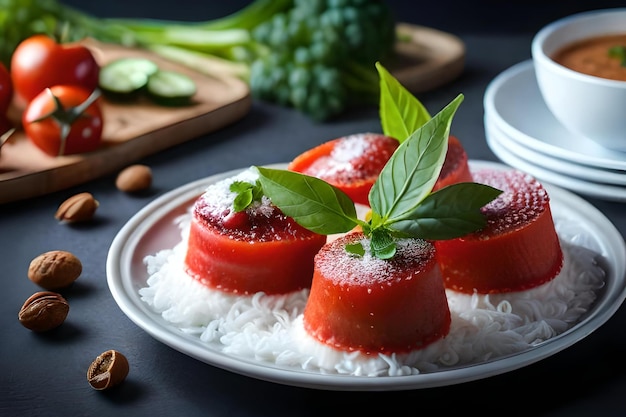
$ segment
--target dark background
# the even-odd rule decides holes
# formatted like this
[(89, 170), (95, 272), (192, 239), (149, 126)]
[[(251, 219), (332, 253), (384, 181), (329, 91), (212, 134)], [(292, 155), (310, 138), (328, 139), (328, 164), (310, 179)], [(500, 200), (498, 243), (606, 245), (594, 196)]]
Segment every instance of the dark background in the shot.
[[(436, 416), (453, 412), (465, 415), (567, 417), (585, 416), (620, 417), (626, 414), (626, 311), (622, 307), (606, 324), (570, 348), (522, 369), (476, 381), (444, 387), (395, 392), (333, 392), (278, 385), (231, 373), (198, 361), (159, 342), (129, 320), (114, 301), (106, 283), (106, 257), (111, 242), (127, 220), (160, 195), (200, 178), (241, 167), (287, 161), (309, 147), (342, 134), (380, 130), (376, 108), (350, 113), (337, 120), (319, 125), (290, 110), (254, 101), (249, 115), (232, 126), (138, 161), (153, 168), (154, 186), (148, 195), (128, 196), (115, 189), (113, 174), (73, 188), (26, 201), (0, 205), (0, 295), (0, 417), (45, 416), (194, 417), (201, 416), (268, 417), (345, 415), (350, 416)], [(544, 24), (576, 12), (609, 7), (626, 6), (626, 1), (411, 1), (389, 0), (397, 20), (427, 26), (456, 34), (465, 42), (467, 54), (464, 72), (456, 81), (418, 96), (428, 109), (439, 110), (461, 91), (467, 97), (455, 117), (453, 132), (462, 140), (471, 159), (498, 161), (485, 142), (482, 101), (487, 84), (505, 69), (529, 58), (532, 35)], [(83, 263), (84, 273), (70, 292), (71, 314), (60, 330), (49, 335), (34, 335), (16, 321), (20, 305), (37, 288), (25, 277), (28, 264), (37, 255), (51, 249), (66, 249), (76, 254)], [(68, 0), (64, 2), (102, 17), (131, 17), (190, 20), (204, 20), (221, 16), (241, 8), (245, 1), (149, 0), (110, 0), (91, 2)], [(126, 353), (132, 369), (126, 382), (116, 390), (100, 393), (89, 388), (85, 375), (90, 362), (105, 349), (117, 349)], [(91, 191), (101, 202), (95, 223), (74, 227), (60, 225), (52, 216), (63, 199), (82, 191)], [(610, 218), (623, 235), (626, 230), (625, 205), (594, 199), (587, 200)]]
[[(478, 1), (446, 0), (413, 1), (409, 0), (386, 0), (396, 13), (397, 20), (428, 26), (457, 34), (506, 33), (535, 32), (543, 25), (556, 19), (570, 14), (587, 10), (615, 7), (626, 7), (626, 2), (613, 0), (559, 1), (528, 1), (482, 0)], [(89, 3), (79, 0), (64, 0), (63, 3), (71, 5), (83, 10), (88, 10), (99, 16), (120, 17), (149, 17), (162, 19), (203, 20), (222, 16), (235, 11), (250, 2), (242, 0), (205, 1), (187, 0), (163, 1), (112, 0)]]

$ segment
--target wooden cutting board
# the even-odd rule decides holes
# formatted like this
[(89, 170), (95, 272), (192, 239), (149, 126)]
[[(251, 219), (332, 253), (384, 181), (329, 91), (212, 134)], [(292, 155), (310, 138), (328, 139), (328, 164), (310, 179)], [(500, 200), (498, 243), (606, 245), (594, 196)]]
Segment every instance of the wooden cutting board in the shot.
[[(89, 39), (86, 44), (91, 48), (100, 65), (124, 56), (144, 56), (154, 60), (160, 67), (185, 73), (194, 79), (198, 88), (193, 104), (185, 107), (164, 107), (153, 104), (146, 100), (127, 104), (114, 103), (103, 99), (104, 141), (102, 148), (97, 151), (86, 154), (50, 157), (34, 146), (19, 129), (0, 149), (0, 204), (35, 197), (81, 184), (102, 176), (114, 173), (144, 157), (217, 130), (237, 121), (248, 113), (252, 100), (247, 84), (236, 78), (218, 74), (208, 76), (164, 59), (148, 51), (101, 43)], [(454, 79), (463, 71), (465, 52), (464, 43), (453, 35), (430, 28), (401, 23), (397, 26), (399, 38), (396, 49), (399, 60), (389, 69), (410, 91), (416, 93), (432, 90)]]
[(399, 23), (397, 27), (398, 41), (396, 45), (396, 53), (398, 57), (398, 63), (390, 68), (393, 75), (409, 90), (414, 93), (419, 93), (435, 89), (454, 80), (462, 73), (465, 63), (465, 45), (458, 37), (452, 34), (431, 28), (403, 23)]

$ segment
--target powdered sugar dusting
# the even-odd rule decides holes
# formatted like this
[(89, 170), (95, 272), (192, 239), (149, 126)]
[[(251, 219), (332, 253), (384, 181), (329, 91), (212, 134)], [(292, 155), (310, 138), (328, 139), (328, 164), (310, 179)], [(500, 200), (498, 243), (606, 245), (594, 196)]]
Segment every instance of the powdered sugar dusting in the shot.
[[(253, 185), (259, 179), (259, 172), (255, 169), (251, 167), (234, 176), (212, 184), (206, 188), (204, 193), (198, 198), (195, 204), (195, 208), (202, 217), (220, 217), (224, 215), (228, 216), (233, 214), (232, 209), (234, 200), (238, 194), (230, 190), (230, 186), (235, 182), (246, 182)], [(271, 217), (274, 213), (276, 209), (266, 196), (262, 196), (261, 201), (254, 201), (247, 210), (258, 216)]]
[(604, 285), (605, 272), (596, 261), (598, 255), (587, 247), (592, 246), (575, 221), (567, 219), (555, 219), (565, 258), (564, 266), (559, 275), (547, 284), (523, 292), (493, 295), (466, 295), (447, 290), (452, 319), (449, 336), (420, 350), (400, 355), (365, 355), (358, 352), (342, 352), (321, 344), (307, 335), (302, 326), (302, 314), (308, 295), (307, 289), (284, 296), (270, 296), (260, 293), (250, 296), (235, 296), (208, 289), (184, 273), (182, 267), (190, 218), (189, 214), (176, 219), (181, 231), (181, 241), (174, 247), (146, 257), (145, 262), (149, 276), (146, 287), (139, 289), (140, 297), (152, 310), (174, 326), (205, 343), (207, 347), (234, 356), (318, 373), (363, 376), (393, 376), (425, 373), (487, 361), (526, 350), (560, 334), (573, 326), (593, 306), (599, 289)]
[(230, 191), (231, 184), (238, 181), (254, 184), (258, 180), (259, 176), (258, 172), (254, 168), (249, 168), (233, 176), (212, 184), (206, 188), (204, 193), (197, 200), (196, 205), (206, 210), (212, 210), (210, 212), (201, 213), (206, 216), (210, 216), (212, 212), (220, 214), (229, 210), (232, 206), (237, 193)]
[(487, 220), (487, 226), (483, 229), (483, 233), (492, 234), (502, 234), (529, 223), (545, 211), (549, 203), (549, 197), (542, 184), (532, 176), (520, 171), (512, 170), (503, 172), (498, 170), (482, 169), (472, 173), (475, 182), (489, 185), (503, 191), (498, 197), (484, 207), (482, 211)]
[[(333, 246), (346, 243), (333, 241), (327, 246), (322, 248), (318, 253), (316, 261), (317, 268), (325, 277), (333, 277), (337, 280), (344, 280), (349, 279), (357, 285), (361, 282), (373, 284), (388, 282), (389, 278), (395, 276), (402, 276), (401, 272), (410, 269), (415, 271), (429, 260), (435, 256), (434, 247), (425, 241), (413, 239), (401, 239), (397, 241), (397, 256), (390, 260), (382, 260), (372, 254), (370, 250), (370, 240), (365, 237), (350, 243), (361, 243), (365, 253), (361, 256), (335, 256), (343, 251), (334, 251)], [(401, 271), (395, 274), (394, 271)], [(373, 271), (378, 271), (377, 275)]]
[(377, 175), (390, 157), (398, 144), (397, 140), (379, 134), (369, 133), (359, 133), (346, 136), (336, 140), (336, 143), (329, 155), (320, 157), (304, 170), (303, 173), (331, 181), (347, 182), (363, 179)]
[(195, 202), (192, 211), (197, 221), (217, 232), (236, 240), (265, 242), (287, 238), (291, 239), (308, 238), (311, 233), (299, 225), (292, 219), (283, 214), (271, 201), (267, 196), (263, 195), (259, 201), (255, 200), (242, 212), (236, 212), (233, 208), (234, 201), (238, 194), (230, 190), (231, 185), (236, 182), (243, 182), (254, 186), (260, 175), (255, 168), (251, 167), (235, 175), (210, 185)]
[(368, 136), (364, 134), (356, 134), (345, 137), (342, 141), (341, 140), (331, 153), (332, 158), (340, 162), (347, 162), (360, 157), (369, 149), (371, 140), (368, 140)]

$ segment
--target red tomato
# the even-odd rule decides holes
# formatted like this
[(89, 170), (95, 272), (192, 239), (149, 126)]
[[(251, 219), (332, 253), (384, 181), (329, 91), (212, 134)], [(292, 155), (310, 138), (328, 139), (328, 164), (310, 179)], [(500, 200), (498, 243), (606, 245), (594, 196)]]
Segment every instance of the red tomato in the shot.
[[(33, 143), (47, 154), (55, 156), (88, 152), (95, 150), (100, 146), (103, 126), (102, 112), (97, 99), (90, 103), (86, 101), (95, 98), (91, 92), (84, 88), (76, 86), (54, 86), (43, 91), (29, 103), (22, 116), (22, 123), (26, 134)], [(65, 136), (62, 131), (62, 125), (69, 128)], [(79, 111), (81, 105), (87, 105), (86, 109)], [(59, 100), (60, 108), (56, 105)]]
[(87, 47), (76, 44), (60, 44), (45, 35), (34, 35), (21, 42), (13, 53), (10, 66), (15, 94), (26, 104), (47, 87), (58, 85), (79, 85), (92, 92), (98, 85), (99, 66), (91, 52)]
[(0, 114), (5, 116), (10, 104), (12, 99), (13, 93), (13, 89), (11, 77), (9, 72), (4, 64), (0, 62)]

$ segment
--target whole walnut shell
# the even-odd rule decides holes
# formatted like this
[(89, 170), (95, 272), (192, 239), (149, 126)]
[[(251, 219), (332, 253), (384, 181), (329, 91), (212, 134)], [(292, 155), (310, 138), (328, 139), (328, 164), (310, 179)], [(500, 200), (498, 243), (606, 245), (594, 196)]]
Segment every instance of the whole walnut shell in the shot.
[(23, 326), (35, 332), (43, 332), (51, 330), (61, 325), (65, 320), (69, 311), (69, 303), (59, 294), (54, 292), (42, 291), (34, 294), (25, 301), (18, 314), (18, 319)]
[(59, 250), (53, 250), (41, 254), (32, 260), (28, 269), (28, 278), (33, 282), (43, 288), (49, 290), (61, 289), (67, 287), (75, 281), (82, 274), (82, 263), (75, 255), (67, 251)]

